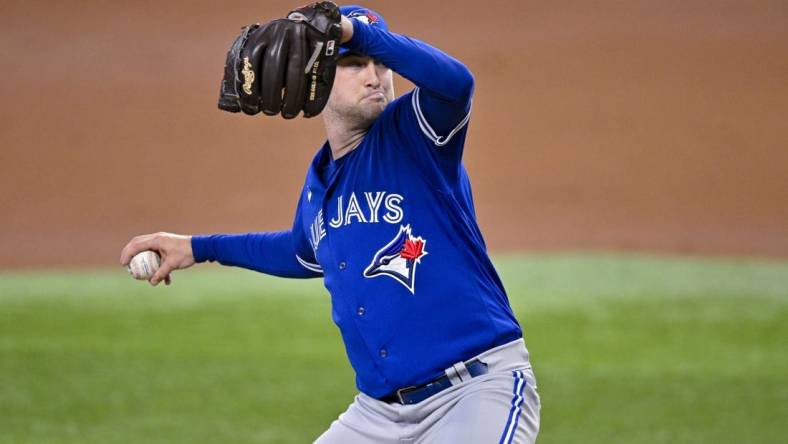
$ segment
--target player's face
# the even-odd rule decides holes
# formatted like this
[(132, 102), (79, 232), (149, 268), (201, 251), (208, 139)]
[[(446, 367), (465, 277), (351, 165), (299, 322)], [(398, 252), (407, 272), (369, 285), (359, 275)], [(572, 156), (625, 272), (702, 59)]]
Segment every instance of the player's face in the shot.
[(353, 120), (354, 124), (366, 127), (370, 126), (390, 102), (394, 100), (393, 79), (392, 71), (382, 64), (367, 56), (351, 54), (340, 58), (338, 62), (335, 79), (327, 106), (340, 117)]

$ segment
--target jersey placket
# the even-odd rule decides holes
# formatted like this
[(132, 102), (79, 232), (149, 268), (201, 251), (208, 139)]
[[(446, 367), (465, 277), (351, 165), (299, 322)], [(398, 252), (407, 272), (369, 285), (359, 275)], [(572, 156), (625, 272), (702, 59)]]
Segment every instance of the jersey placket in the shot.
[[(370, 343), (370, 339), (380, 339), (378, 338), (370, 338), (366, 333), (369, 316), (366, 307), (355, 292), (347, 290), (354, 287), (351, 282), (355, 277), (349, 274), (356, 272), (361, 276), (361, 271), (356, 268), (360, 265), (352, 263), (346, 258), (337, 256), (338, 249), (335, 240), (336, 235), (331, 234), (334, 229), (329, 226), (326, 230), (326, 235), (323, 239), (325, 251), (321, 253), (328, 259), (328, 263), (323, 266), (324, 275), (330, 273), (336, 277), (332, 280), (335, 284), (334, 290), (339, 292), (339, 297), (333, 298), (342, 302), (343, 316), (348, 320), (352, 319), (352, 325), (359, 340), (363, 342), (371, 361), (383, 380), (387, 380), (386, 373), (381, 366), (388, 356), (386, 350), (374, 343)], [(329, 203), (336, 202), (335, 194), (341, 183), (340, 178), (343, 170), (352, 166), (354, 158), (347, 158), (341, 166), (332, 172), (328, 178), (319, 208), (329, 220), (332, 213)], [(362, 150), (364, 142), (347, 156), (356, 155)], [(345, 322), (346, 327), (349, 322)]]

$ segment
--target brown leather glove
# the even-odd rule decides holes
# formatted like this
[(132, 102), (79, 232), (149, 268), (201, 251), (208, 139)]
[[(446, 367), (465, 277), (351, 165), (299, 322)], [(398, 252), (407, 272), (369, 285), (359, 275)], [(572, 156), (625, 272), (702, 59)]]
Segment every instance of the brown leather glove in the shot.
[(219, 99), (219, 109), (231, 112), (243, 112), (249, 115), (254, 115), (260, 112), (273, 116), (281, 113), (285, 119), (295, 118), (302, 110), (304, 117), (313, 117), (322, 111), (329, 97), (334, 79), (341, 35), (341, 15), (337, 6), (329, 0), (310, 4), (292, 11), (286, 19), (278, 19), (262, 25), (255, 24), (244, 27), (228, 51)]

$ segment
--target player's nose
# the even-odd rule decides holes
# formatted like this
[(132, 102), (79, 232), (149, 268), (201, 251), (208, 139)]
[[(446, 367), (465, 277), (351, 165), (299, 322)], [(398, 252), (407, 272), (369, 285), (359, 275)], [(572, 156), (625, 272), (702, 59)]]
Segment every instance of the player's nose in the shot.
[(365, 86), (377, 89), (381, 86), (381, 80), (379, 76), (374, 62), (370, 60), (364, 68), (364, 72)]

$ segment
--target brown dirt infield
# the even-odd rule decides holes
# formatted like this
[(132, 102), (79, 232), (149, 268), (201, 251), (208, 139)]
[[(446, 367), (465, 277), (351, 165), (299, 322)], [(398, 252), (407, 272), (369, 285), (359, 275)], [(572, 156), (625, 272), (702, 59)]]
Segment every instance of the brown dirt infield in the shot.
[[(493, 250), (612, 249), (788, 256), (788, 3), (781, 1), (732, 2), (668, 1), (463, 2), (370, 1), (365, 3), (383, 13), (394, 30), (432, 43), (467, 63), (478, 78), (465, 161), (472, 177), (480, 223)], [(194, 233), (270, 230), (288, 226), (308, 161), (323, 139), (320, 119), (293, 121), (226, 114), (215, 108), (225, 50), (242, 24), (275, 18), (297, 4), (283, 1), (203, 2), (79, 2), (9, 1), (0, 17), (0, 95), (0, 267), (115, 264), (121, 247), (132, 235), (159, 230)], [(400, 93), (409, 86), (398, 80)]]

